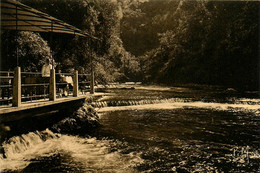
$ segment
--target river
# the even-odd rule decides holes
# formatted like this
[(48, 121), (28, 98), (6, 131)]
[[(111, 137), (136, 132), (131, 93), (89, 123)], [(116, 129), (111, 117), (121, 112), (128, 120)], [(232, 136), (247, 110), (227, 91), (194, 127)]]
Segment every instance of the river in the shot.
[(98, 113), (100, 126), (96, 127), (90, 131), (87, 129), (78, 133), (69, 133), (55, 132), (49, 127), (40, 131), (33, 131), (15, 136), (2, 143), (4, 153), (0, 159), (0, 172), (11, 172), (223, 172), (259, 172), (260, 154), (260, 103), (259, 94), (252, 92), (239, 92), (232, 89), (226, 89), (214, 87), (158, 87), (127, 86), (119, 88), (103, 89), (107, 94), (92, 104)]

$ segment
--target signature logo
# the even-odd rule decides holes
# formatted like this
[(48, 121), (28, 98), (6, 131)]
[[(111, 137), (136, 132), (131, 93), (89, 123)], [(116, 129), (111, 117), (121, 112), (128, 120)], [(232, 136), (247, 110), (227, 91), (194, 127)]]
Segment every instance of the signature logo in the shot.
[(257, 150), (253, 150), (248, 146), (244, 147), (241, 148), (237, 147), (236, 147), (232, 149), (232, 154), (228, 154), (225, 156), (231, 156), (233, 161), (234, 162), (246, 163), (245, 162), (249, 163), (250, 159), (256, 159), (260, 158), (260, 152)]

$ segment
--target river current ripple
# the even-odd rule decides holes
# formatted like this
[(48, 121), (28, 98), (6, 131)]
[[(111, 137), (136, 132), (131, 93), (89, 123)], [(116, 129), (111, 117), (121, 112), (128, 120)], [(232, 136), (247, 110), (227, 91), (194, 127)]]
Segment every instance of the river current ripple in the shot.
[(124, 87), (126, 88), (104, 89), (108, 94), (92, 104), (98, 113), (100, 125), (90, 132), (86, 129), (86, 134), (71, 134), (55, 133), (47, 128), (42, 131), (35, 131), (13, 137), (2, 143), (4, 153), (0, 158), (0, 171), (11, 172), (222, 172), (259, 172), (260, 154), (259, 146), (260, 142), (260, 102), (259, 95), (250, 93), (242, 93), (216, 88), (212, 89), (198, 88), (188, 88)]

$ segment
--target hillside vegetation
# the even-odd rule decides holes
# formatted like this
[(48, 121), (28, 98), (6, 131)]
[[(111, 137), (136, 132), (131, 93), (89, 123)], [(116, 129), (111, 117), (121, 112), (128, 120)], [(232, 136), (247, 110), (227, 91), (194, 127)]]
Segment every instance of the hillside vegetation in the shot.
[(131, 4), (130, 9), (121, 22), (121, 36), (124, 43), (125, 49), (139, 57), (144, 80), (159, 83), (164, 83), (173, 85), (177, 83), (192, 83), (221, 85), (243, 89), (257, 89), (259, 85), (259, 2), (233, 1), (178, 1), (169, 1), (152, 0), (148, 2)]
[(34, 8), (47, 13), (72, 25), (100, 39), (100, 41), (64, 34), (53, 34), (53, 42), (50, 44), (50, 35), (45, 33), (20, 32), (16, 41), (13, 31), (2, 32), (2, 58), (1, 68), (7, 70), (16, 67), (16, 45), (18, 51), (19, 63), (23, 70), (32, 71), (39, 71), (44, 59), (54, 57), (57, 68), (63, 71), (71, 71), (76, 68), (81, 73), (88, 73), (90, 69), (90, 57), (92, 57), (97, 81), (104, 84), (108, 82), (137, 81), (171, 85), (191, 83), (232, 87), (244, 90), (253, 89), (259, 89), (259, 2), (245, 1), (195, 1), (184, 0), (180, 1), (174, 0), (51, 0), (21, 0), (21, 2)]

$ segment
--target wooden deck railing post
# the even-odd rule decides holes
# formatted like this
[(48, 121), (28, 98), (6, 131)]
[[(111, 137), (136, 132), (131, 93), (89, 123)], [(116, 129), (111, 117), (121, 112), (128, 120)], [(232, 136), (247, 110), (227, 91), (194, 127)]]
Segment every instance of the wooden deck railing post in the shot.
[(14, 71), (14, 75), (13, 88), (13, 94), (12, 105), (13, 107), (17, 107), (21, 106), (21, 68), (17, 66)]
[(55, 101), (56, 99), (56, 86), (55, 73), (55, 69), (51, 69), (50, 71), (50, 75), (49, 88), (49, 100), (51, 101)]
[(91, 74), (90, 87), (90, 94), (94, 94), (95, 90), (94, 89), (94, 72), (92, 69)]
[(73, 84), (73, 97), (78, 97), (78, 71), (76, 70), (74, 71)]

